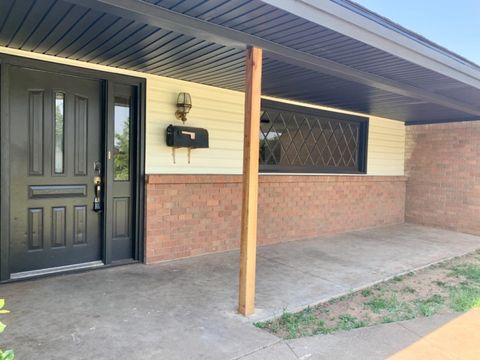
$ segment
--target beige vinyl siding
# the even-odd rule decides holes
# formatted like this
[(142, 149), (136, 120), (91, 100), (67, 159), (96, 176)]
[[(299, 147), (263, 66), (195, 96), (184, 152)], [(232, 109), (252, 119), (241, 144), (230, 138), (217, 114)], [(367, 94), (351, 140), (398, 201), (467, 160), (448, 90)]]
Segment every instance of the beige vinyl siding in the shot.
[[(243, 93), (213, 87), (194, 83), (99, 65), (18, 50), (0, 47), (2, 53), (97, 70), (145, 78), (147, 82), (146, 143), (146, 174), (242, 174), (243, 124)], [(391, 120), (371, 117), (369, 128), (368, 161), (367, 166), (368, 175), (404, 175), (404, 159), (405, 127), (402, 122)], [(210, 132), (210, 149), (192, 149), (190, 165), (187, 159), (187, 152), (184, 148), (176, 150), (176, 164), (173, 163), (172, 151), (165, 143), (165, 129), (171, 123), (182, 125), (181, 121), (174, 119), (175, 105), (178, 92), (189, 92), (192, 96), (193, 107), (188, 117), (187, 126), (204, 127)], [(270, 99), (310, 107), (345, 113), (349, 112), (315, 105), (264, 97)], [(364, 114), (351, 113), (357, 115), (368, 116)]]
[[(166, 78), (153, 76), (147, 78), (147, 136), (146, 169), (147, 173), (192, 174), (240, 174), (242, 166), (243, 130), (243, 93)], [(188, 153), (186, 149), (175, 149), (176, 164), (173, 164), (172, 149), (166, 146), (165, 139), (165, 129), (170, 124), (182, 125), (181, 121), (175, 119), (176, 101), (178, 92), (187, 92), (191, 94), (193, 107), (187, 118), (186, 126), (200, 127), (208, 129), (209, 135), (210, 149), (195, 149), (191, 151), (190, 165), (188, 161)]]
[(375, 117), (370, 117), (369, 124), (369, 135), (367, 165), (367, 173), (370, 175), (404, 175), (405, 141), (405, 136), (406, 130), (403, 122)]

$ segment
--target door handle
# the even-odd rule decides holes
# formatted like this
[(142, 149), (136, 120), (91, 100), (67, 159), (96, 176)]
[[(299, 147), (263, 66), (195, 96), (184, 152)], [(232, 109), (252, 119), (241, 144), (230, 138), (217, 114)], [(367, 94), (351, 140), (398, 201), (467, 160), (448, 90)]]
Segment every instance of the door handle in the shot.
[(97, 212), (101, 212), (102, 210), (102, 204), (101, 200), (102, 194), (102, 181), (100, 176), (95, 176), (94, 179), (94, 194), (93, 211)]

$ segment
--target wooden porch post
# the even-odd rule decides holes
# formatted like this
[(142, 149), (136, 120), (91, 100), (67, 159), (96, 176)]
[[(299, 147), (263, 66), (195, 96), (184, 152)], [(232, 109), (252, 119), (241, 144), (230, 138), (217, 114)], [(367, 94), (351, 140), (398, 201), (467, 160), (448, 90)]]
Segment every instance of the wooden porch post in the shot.
[(245, 106), (243, 172), (243, 188), (241, 230), (239, 304), (239, 312), (244, 315), (251, 315), (255, 309), (255, 288), (256, 266), (257, 220), (258, 186), (259, 156), (259, 140), (260, 118), (262, 62), (262, 49), (249, 47), (246, 56), (246, 75)]

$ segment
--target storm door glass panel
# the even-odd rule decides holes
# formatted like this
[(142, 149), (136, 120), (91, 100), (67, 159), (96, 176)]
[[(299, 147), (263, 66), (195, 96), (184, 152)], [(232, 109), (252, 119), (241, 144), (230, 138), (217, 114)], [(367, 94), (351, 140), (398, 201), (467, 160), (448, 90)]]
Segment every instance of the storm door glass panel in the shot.
[(123, 98), (115, 97), (114, 114), (114, 152), (113, 156), (114, 166), (114, 180), (119, 181), (128, 181), (130, 173), (130, 115), (131, 113), (130, 98)]
[(60, 92), (55, 92), (55, 124), (54, 128), (55, 133), (54, 136), (54, 170), (55, 174), (64, 174), (64, 150), (65, 116), (65, 94)]

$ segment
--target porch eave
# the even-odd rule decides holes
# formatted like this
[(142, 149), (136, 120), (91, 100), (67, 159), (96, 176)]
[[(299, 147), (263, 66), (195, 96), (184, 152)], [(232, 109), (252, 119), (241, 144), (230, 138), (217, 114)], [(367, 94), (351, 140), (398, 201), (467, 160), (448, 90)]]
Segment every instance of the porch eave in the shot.
[[(268, 10), (251, 19), (246, 29), (231, 21), (221, 23), (201, 14), (215, 13), (217, 17), (229, 16), (220, 3), (209, 2), (203, 12), (179, 11), (168, 8), (166, 1), (152, 2), (137, 0), (62, 0), (40, 4), (39, 0), (28, 0), (30, 5), (21, 8), (14, 0), (7, 0), (1, 4), (5, 18), (0, 17), (0, 46), (77, 60), (145, 73), (170, 77), (240, 91), (244, 90), (244, 50), (248, 45), (264, 49), (263, 94), (408, 122), (438, 122), (480, 119), (480, 71), (478, 67), (452, 53), (400, 31), (345, 7), (342, 2), (325, 1), (314, 6), (308, 1), (256, 1), (252, 3)], [(302, 31), (300, 37), (318, 39), (319, 45), (297, 46), (300, 40), (287, 42), (273, 36), (277, 32), (293, 38), (296, 30), (289, 30), (288, 24), (292, 22), (298, 23)], [(323, 47), (348, 54), (342, 60), (331, 51), (318, 52)], [(249, 4), (243, 0), (236, 0), (230, 5), (242, 9)], [(25, 21), (19, 21), (8, 18), (13, 12)], [(362, 53), (369, 54), (360, 63), (355, 59)], [(312, 10), (301, 16), (300, 12), (306, 6)], [(247, 16), (247, 11), (239, 10), (238, 16)], [(333, 36), (338, 37), (337, 41), (327, 40)], [(59, 22), (46, 21), (58, 17)]]

